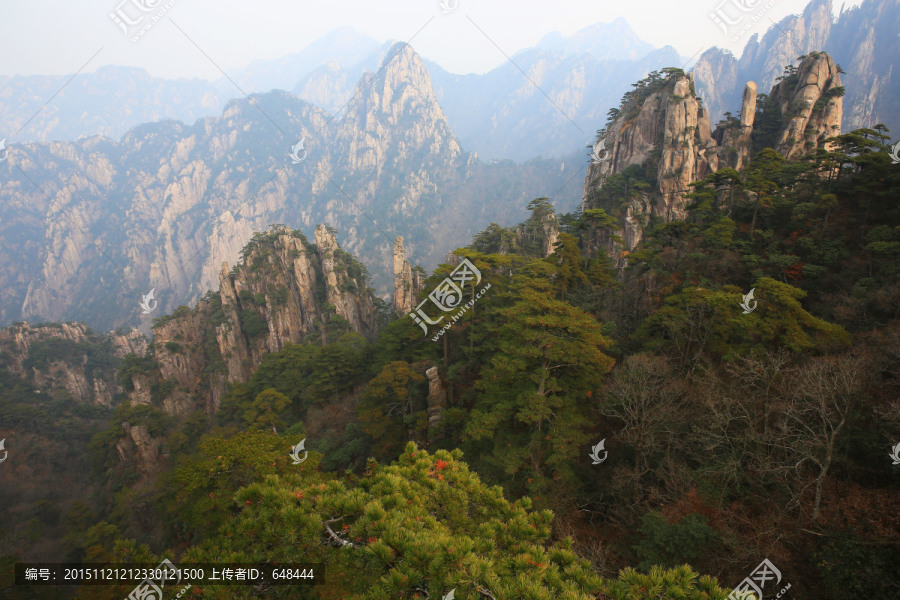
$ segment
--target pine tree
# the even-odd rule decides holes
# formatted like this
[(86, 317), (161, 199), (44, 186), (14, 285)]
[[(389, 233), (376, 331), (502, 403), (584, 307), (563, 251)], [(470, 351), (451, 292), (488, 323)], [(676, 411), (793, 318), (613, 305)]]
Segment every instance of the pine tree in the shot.
[(571, 479), (571, 463), (586, 444), (589, 419), (586, 400), (612, 366), (613, 360), (603, 352), (612, 343), (602, 333), (601, 326), (589, 315), (554, 297), (548, 280), (554, 266), (544, 261), (534, 261), (514, 277), (508, 296), (512, 301), (508, 306), (496, 308), (483, 326), (492, 354), (490, 364), (485, 365), (476, 384), (479, 393), (465, 429), (464, 441), (475, 442), (496, 474), (502, 478), (531, 479), (530, 490), (545, 490), (552, 477)]

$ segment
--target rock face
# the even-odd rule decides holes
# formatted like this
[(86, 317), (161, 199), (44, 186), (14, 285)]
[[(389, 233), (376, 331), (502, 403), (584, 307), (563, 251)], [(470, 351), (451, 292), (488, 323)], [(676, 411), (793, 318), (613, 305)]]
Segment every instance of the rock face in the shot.
[[(313, 339), (329, 342), (326, 324), (335, 315), (345, 320), (353, 330), (371, 337), (375, 330), (375, 307), (360, 264), (338, 246), (332, 233), (323, 225), (316, 228), (316, 244), (312, 245), (298, 232), (279, 227), (255, 236), (254, 241), (245, 251), (243, 262), (231, 270), (224, 264), (220, 272), (220, 292), (208, 294), (193, 310), (179, 310), (154, 327), (153, 353), (158, 367), (158, 379), (175, 382), (175, 388), (163, 401), (163, 410), (178, 416), (196, 408), (216, 411), (228, 382), (245, 382), (262, 361), (264, 355), (282, 349), (284, 345)], [(135, 403), (143, 400), (148, 383), (137, 377), (130, 397)], [(191, 396), (202, 398), (206, 404), (197, 408), (190, 400)]]
[[(605, 132), (605, 154), (591, 165), (585, 180), (582, 209), (602, 208), (619, 219), (625, 251), (630, 251), (639, 243), (650, 217), (670, 221), (685, 217), (685, 194), (690, 192), (689, 184), (725, 167), (740, 169), (749, 162), (757, 120), (758, 88), (752, 80), (745, 85), (739, 117), (723, 123), (711, 133), (708, 112), (703, 109), (696, 96), (692, 78), (674, 70), (663, 80), (649, 85), (640, 96), (629, 99)], [(796, 70), (777, 84), (769, 95), (769, 107), (776, 106), (781, 114), (774, 146), (785, 158), (792, 159), (823, 145), (826, 138), (840, 134), (842, 108), (840, 75), (831, 57), (823, 53), (814, 53), (804, 59)], [(643, 184), (647, 189), (638, 189), (629, 179), (630, 167), (642, 167), (652, 185)], [(608, 178), (620, 175), (618, 185), (627, 187), (623, 198), (620, 191), (615, 198), (602, 195)], [(613, 257), (619, 250), (610, 238), (602, 242)]]
[[(254, 231), (264, 231), (271, 223), (284, 223), (313, 237), (316, 223), (331, 223), (340, 233), (341, 246), (365, 260), (379, 293), (391, 293), (393, 238), (403, 234), (408, 249), (415, 248), (417, 263), (433, 268), (448, 249), (471, 237), (483, 223), (518, 221), (533, 190), (560, 189), (581, 167), (573, 162), (539, 159), (525, 165), (483, 163), (461, 149), (443, 115), (422, 60), (406, 44), (392, 45), (378, 70), (359, 79), (352, 100), (335, 117), (282, 90), (230, 102), (220, 115), (188, 125), (173, 120), (134, 127), (118, 141), (96, 137), (72, 141), (9, 145), (9, 158), (0, 172), (0, 238), (22, 242), (0, 246), (0, 324), (20, 320), (79, 320), (104, 329), (128, 325), (149, 333), (153, 317), (196, 303), (207, 291), (218, 287), (221, 263), (234, 264)], [(144, 313), (138, 303), (152, 288), (159, 306), (154, 314)], [(305, 143), (298, 164), (288, 154), (301, 139)]]
[(413, 271), (410, 263), (406, 260), (402, 237), (397, 237), (394, 244), (393, 259), (394, 286), (393, 297), (393, 307), (396, 312), (402, 314), (411, 312), (424, 285), (424, 273), (418, 270)]
[(365, 280), (362, 276), (349, 273), (347, 261), (356, 261), (340, 249), (333, 234), (323, 225), (319, 225), (314, 232), (325, 286), (327, 302), (334, 307), (337, 314), (348, 321), (353, 329), (370, 337), (375, 330), (374, 303), (371, 295), (365, 287)]
[(728, 123), (716, 128), (714, 138), (718, 145), (715, 163), (711, 163), (713, 170), (717, 170), (719, 156), (721, 156), (723, 163), (737, 170), (743, 168), (750, 160), (753, 127), (755, 120), (757, 104), (757, 85), (751, 81), (745, 84), (739, 120), (735, 122)]
[(103, 364), (106, 360), (120, 359), (127, 354), (145, 354), (148, 341), (136, 330), (98, 335), (82, 323), (68, 323), (32, 326), (27, 323), (22, 323), (0, 330), (0, 365), (13, 375), (25, 379), (42, 393), (53, 394), (64, 391), (77, 401), (111, 407), (115, 397), (123, 393), (123, 389), (115, 381), (115, 370), (111, 368), (95, 368), (93, 364)]
[(828, 55), (820, 54), (802, 62), (795, 75), (780, 82), (771, 90), (770, 99), (778, 105), (787, 124), (782, 131), (777, 143), (776, 150), (783, 156), (789, 159), (797, 157), (823, 145), (825, 138), (840, 134), (842, 113), (841, 78), (835, 63)]
[[(744, 81), (755, 80), (762, 90), (772, 89), (786, 65), (795, 64), (801, 54), (824, 50), (846, 71), (845, 80), (847, 88), (841, 125), (843, 131), (884, 123), (892, 131), (900, 130), (900, 78), (893, 72), (895, 61), (885, 58), (900, 56), (900, 39), (896, 34), (900, 27), (900, 4), (893, 0), (866, 0), (845, 11), (842, 6), (838, 20), (833, 19), (833, 0), (812, 0), (800, 15), (787, 16), (762, 36), (752, 35), (738, 59), (727, 51), (714, 48), (703, 53), (693, 69), (699, 93), (710, 110), (713, 121), (717, 122), (726, 111), (735, 111)], [(753, 14), (744, 17), (749, 20)]]
[(546, 257), (552, 254), (555, 250), (555, 246), (559, 239), (559, 223), (555, 216), (551, 214), (546, 216), (542, 221), (543, 237), (543, 248), (544, 256)]
[[(427, 400), (428, 428), (430, 432), (437, 428), (442, 419), (442, 413), (446, 406), (447, 394), (446, 390), (439, 376), (438, 367), (432, 366), (426, 372), (426, 376), (428, 381), (429, 389)], [(437, 439), (429, 435), (429, 442), (433, 442)]]
[(609, 176), (622, 173), (631, 166), (645, 166), (655, 170), (656, 188), (647, 193), (630, 197), (622, 214), (622, 233), (627, 249), (633, 249), (641, 239), (643, 230), (642, 216), (658, 216), (668, 220), (678, 219), (684, 217), (684, 194), (690, 192), (689, 183), (704, 177), (711, 171), (710, 160), (716, 153), (716, 144), (710, 134), (708, 115), (697, 100), (690, 75), (677, 74), (668, 78), (663, 85), (648, 94), (639, 105), (627, 107), (607, 128), (604, 160), (592, 162), (585, 179), (583, 209), (593, 208), (591, 199)]
[(145, 425), (132, 425), (127, 422), (122, 422), (121, 426), (125, 434), (116, 444), (116, 449), (122, 462), (135, 456), (138, 467), (143, 474), (148, 474), (155, 470), (160, 464), (162, 439), (151, 437)]

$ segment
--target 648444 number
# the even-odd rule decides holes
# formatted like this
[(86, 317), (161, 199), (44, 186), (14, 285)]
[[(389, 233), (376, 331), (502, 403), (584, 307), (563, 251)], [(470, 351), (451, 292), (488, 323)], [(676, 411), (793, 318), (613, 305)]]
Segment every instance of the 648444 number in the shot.
[(311, 568), (308, 569), (304, 568), (275, 568), (272, 572), (272, 578), (276, 580), (305, 580), (314, 579), (314, 570)]

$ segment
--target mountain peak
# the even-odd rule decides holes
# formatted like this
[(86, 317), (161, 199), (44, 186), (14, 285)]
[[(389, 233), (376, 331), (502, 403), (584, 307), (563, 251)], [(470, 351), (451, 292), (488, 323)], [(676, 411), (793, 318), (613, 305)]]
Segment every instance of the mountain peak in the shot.
[(452, 135), (439, 105), (425, 64), (409, 44), (397, 41), (388, 50), (376, 74), (364, 74), (357, 84), (355, 93), (348, 107), (348, 119), (355, 121), (361, 129), (371, 131), (373, 119), (396, 127), (402, 119), (405, 124), (416, 121), (431, 124), (428, 126), (444, 128), (443, 134)]
[(608, 60), (639, 59), (655, 49), (653, 45), (641, 40), (623, 17), (618, 17), (609, 23), (599, 22), (588, 26), (568, 36), (564, 36), (556, 31), (543, 37), (536, 47), (540, 49), (560, 52), (565, 55), (580, 55), (589, 54), (600, 60)]
[(391, 45), (388, 49), (380, 65), (380, 69), (384, 69), (388, 65), (396, 60), (401, 63), (411, 63), (417, 61), (422, 62), (412, 47), (407, 42), (399, 41)]
[(347, 107), (347, 115), (341, 122), (339, 135), (347, 141), (349, 151), (347, 158), (350, 168), (365, 171), (372, 168), (379, 170), (392, 160), (403, 164), (410, 156), (421, 155), (440, 157), (442, 161), (452, 160), (461, 154), (461, 149), (438, 102), (425, 64), (411, 46), (399, 41), (389, 48), (377, 72), (364, 74), (357, 83), (354, 93)]

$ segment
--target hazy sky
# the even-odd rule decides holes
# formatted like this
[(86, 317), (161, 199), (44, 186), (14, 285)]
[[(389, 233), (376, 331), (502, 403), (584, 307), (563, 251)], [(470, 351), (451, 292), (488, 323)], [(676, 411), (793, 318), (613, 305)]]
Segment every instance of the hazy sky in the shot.
[[(382, 42), (391, 39), (410, 40), (417, 52), (455, 73), (484, 72), (499, 65), (506, 59), (496, 45), (509, 54), (536, 44), (542, 36), (555, 30), (567, 35), (594, 23), (625, 17), (640, 38), (656, 46), (673, 45), (683, 56), (693, 56), (699, 49), (714, 46), (728, 48), (738, 56), (751, 33), (762, 32), (786, 15), (801, 12), (808, 0), (444, 0), (453, 10), (443, 15), (439, 0), (328, 0), (321, 2), (278, 0), (59, 0), (0, 0), (0, 75), (74, 73), (87, 62), (87, 73), (109, 64), (141, 66), (156, 76), (220, 78), (214, 62), (226, 71), (259, 58), (274, 58), (302, 50), (307, 44), (340, 26), (349, 26)], [(754, 6), (771, 6), (749, 31), (735, 42), (718, 27), (709, 16), (721, 3), (742, 2)], [(169, 6), (168, 11), (136, 42), (129, 40), (109, 16), (120, 6), (122, 13), (135, 20), (140, 13), (133, 2), (155, 7), (150, 16)], [(846, 7), (859, 4), (862, 0), (847, 0)], [(836, 14), (842, 2), (836, 0)]]

